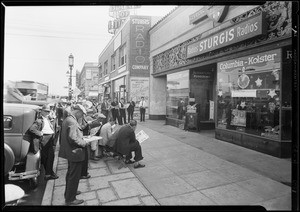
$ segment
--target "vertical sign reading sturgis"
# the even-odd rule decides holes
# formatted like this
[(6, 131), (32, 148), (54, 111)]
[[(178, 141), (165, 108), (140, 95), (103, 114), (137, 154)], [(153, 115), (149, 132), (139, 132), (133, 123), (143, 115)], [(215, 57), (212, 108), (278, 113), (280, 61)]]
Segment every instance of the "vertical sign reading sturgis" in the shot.
[(130, 66), (132, 70), (132, 75), (140, 74), (140, 72), (149, 73), (150, 67), (149, 53), (150, 47), (149, 37), (148, 32), (151, 26), (151, 17), (145, 16), (132, 16), (131, 21), (131, 27), (130, 32), (131, 30), (130, 43), (131, 52), (130, 59)]

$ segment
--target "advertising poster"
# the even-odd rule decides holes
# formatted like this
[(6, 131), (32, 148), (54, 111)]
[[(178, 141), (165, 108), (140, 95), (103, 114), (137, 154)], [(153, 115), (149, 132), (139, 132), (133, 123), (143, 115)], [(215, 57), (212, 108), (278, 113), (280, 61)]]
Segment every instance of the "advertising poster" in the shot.
[(149, 78), (143, 77), (131, 77), (130, 82), (130, 98), (132, 98), (136, 103), (140, 101), (141, 97), (143, 96), (147, 103), (149, 104)]
[(231, 125), (246, 127), (246, 111), (244, 110), (232, 109), (232, 112)]

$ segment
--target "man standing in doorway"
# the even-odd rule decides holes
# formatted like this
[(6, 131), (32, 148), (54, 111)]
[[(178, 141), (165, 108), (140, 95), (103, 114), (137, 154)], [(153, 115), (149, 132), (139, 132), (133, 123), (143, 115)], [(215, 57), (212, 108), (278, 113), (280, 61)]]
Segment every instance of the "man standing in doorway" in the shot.
[(144, 97), (141, 97), (141, 100), (139, 104), (140, 112), (140, 119), (141, 123), (143, 120), (145, 123), (145, 118), (146, 104), (146, 100), (145, 102)]

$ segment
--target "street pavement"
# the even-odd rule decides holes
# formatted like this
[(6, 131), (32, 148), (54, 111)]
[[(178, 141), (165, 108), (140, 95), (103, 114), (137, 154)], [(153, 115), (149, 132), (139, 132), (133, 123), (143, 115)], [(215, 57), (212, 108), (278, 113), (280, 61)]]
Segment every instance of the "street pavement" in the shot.
[[(208, 206), (229, 205), (233, 206), (242, 205), (259, 205), (268, 210), (291, 210), (291, 163), (290, 159), (282, 159), (274, 157), (216, 139), (214, 137), (214, 131), (188, 132), (172, 126), (166, 125), (164, 121), (158, 120), (146, 120), (146, 122), (138, 122), (137, 131), (143, 130), (151, 137), (141, 144), (144, 158), (143, 163), (147, 166), (139, 169), (134, 169), (132, 165), (118, 169), (120, 162), (111, 158), (106, 158), (99, 161), (89, 161), (89, 172), (92, 178), (80, 180), (79, 189), (82, 193), (76, 197), (86, 201), (81, 205), (90, 206), (106, 206), (111, 205), (118, 206), (122, 205), (161, 206), (179, 205)], [(43, 206), (57, 206), (64, 205), (65, 176), (67, 169), (67, 160), (57, 157), (59, 146), (57, 146), (54, 167), (59, 178), (55, 180), (48, 180), (42, 203)]]

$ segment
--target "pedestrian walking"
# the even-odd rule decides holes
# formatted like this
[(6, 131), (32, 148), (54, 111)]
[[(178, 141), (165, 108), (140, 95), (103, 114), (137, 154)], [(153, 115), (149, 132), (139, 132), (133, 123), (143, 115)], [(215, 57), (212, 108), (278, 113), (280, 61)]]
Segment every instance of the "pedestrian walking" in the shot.
[(64, 194), (65, 200), (66, 205), (77, 205), (81, 204), (85, 201), (81, 199), (76, 199), (77, 194), (82, 193), (78, 189), (79, 182), (81, 174), (82, 165), (85, 157), (85, 153), (84, 148), (87, 144), (84, 140), (82, 130), (79, 123), (82, 118), (85, 113), (86, 115), (86, 109), (82, 105), (76, 104), (68, 117), (62, 122), (61, 139), (62, 139), (59, 154), (59, 156), (68, 160), (68, 167), (66, 177), (66, 185)]
[(126, 118), (126, 113), (125, 102), (124, 98), (121, 98), (119, 104), (120, 120), (120, 125), (123, 125), (123, 123), (125, 124), (127, 123)]
[(131, 99), (132, 100), (128, 102), (127, 113), (128, 111), (128, 122), (129, 124), (130, 120), (133, 120), (134, 109), (135, 107), (135, 102)]
[(147, 105), (145, 99), (144, 101), (144, 97), (141, 97), (141, 100), (139, 104), (140, 112), (140, 119), (141, 123), (143, 120), (145, 123), (145, 119), (146, 105)]

